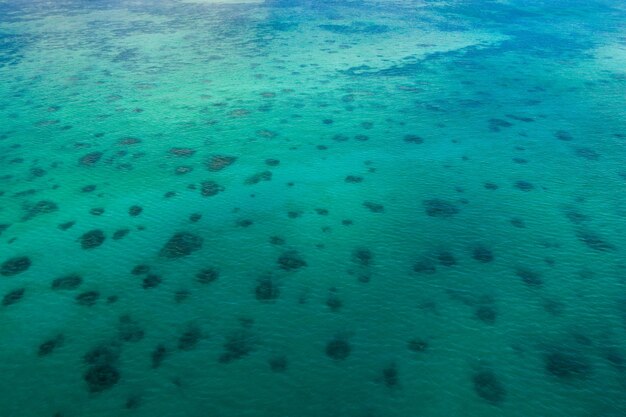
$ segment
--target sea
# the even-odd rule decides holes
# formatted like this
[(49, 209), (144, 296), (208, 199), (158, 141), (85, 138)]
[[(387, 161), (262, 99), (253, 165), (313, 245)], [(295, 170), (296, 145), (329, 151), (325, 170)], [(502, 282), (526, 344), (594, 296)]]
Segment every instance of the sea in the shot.
[(626, 417), (626, 3), (622, 0), (0, 0), (0, 417)]

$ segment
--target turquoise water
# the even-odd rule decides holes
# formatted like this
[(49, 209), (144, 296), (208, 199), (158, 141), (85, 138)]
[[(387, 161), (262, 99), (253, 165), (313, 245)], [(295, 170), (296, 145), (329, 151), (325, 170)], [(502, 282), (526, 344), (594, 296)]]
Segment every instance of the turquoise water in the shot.
[(28, 1), (0, 1), (0, 410), (1, 417), (155, 416), (390, 417), (429, 416), (626, 416), (626, 7), (621, 1), (248, 1)]

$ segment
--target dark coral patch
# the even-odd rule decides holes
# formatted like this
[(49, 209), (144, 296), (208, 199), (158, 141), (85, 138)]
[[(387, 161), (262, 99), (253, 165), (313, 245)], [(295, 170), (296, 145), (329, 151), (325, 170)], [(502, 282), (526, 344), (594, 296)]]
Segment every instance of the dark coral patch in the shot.
[(138, 138), (132, 137), (123, 137), (125, 138), (121, 138), (118, 142), (119, 145), (132, 145), (137, 144), (142, 142), (142, 140)]
[(493, 132), (498, 132), (503, 128), (508, 128), (512, 126), (513, 126), (513, 124), (503, 119), (491, 118), (488, 123), (489, 125), (489, 129)]
[(61, 333), (52, 338), (47, 340), (41, 344), (38, 349), (38, 356), (46, 356), (53, 353), (56, 349), (62, 346), (64, 342), (64, 337)]
[(596, 161), (600, 159), (600, 154), (596, 151), (590, 148), (586, 147), (579, 147), (575, 149), (575, 154), (580, 157), (586, 159), (590, 161)]
[(544, 283), (540, 273), (531, 269), (523, 267), (518, 267), (520, 268), (516, 268), (515, 273), (526, 285), (536, 287), (540, 286)]
[(256, 341), (251, 332), (245, 329), (242, 329), (231, 334), (227, 337), (223, 346), (225, 351), (220, 356), (218, 360), (221, 363), (228, 363), (242, 358), (250, 354), (255, 349)]
[(104, 153), (97, 151), (96, 152), (92, 152), (85, 155), (79, 159), (79, 164), (85, 166), (91, 166), (95, 165), (102, 157)]
[(181, 350), (187, 351), (195, 349), (202, 337), (202, 333), (199, 327), (191, 325), (187, 330), (183, 332), (179, 338), (178, 343), (178, 349)]
[(195, 277), (198, 282), (204, 284), (209, 284), (215, 281), (219, 278), (219, 270), (210, 267), (202, 269), (196, 273)]
[(288, 365), (288, 361), (286, 356), (275, 356), (269, 359), (268, 362), (270, 369), (274, 372), (283, 372), (287, 370)]
[(69, 229), (75, 225), (75, 221), (70, 221), (60, 224), (57, 226), (60, 230), (65, 231)]
[(301, 257), (297, 251), (287, 251), (278, 258), (277, 262), (280, 268), (289, 271), (298, 269), (307, 266), (307, 262)]
[(562, 379), (585, 379), (591, 374), (592, 368), (591, 364), (586, 357), (579, 353), (565, 350), (558, 350), (546, 354), (544, 358), (545, 368), (548, 373)]
[(23, 297), (25, 292), (25, 288), (17, 288), (19, 289), (12, 290), (5, 294), (2, 300), (2, 305), (4, 306), (8, 306), (16, 303), (20, 301)]
[(556, 138), (562, 141), (571, 141), (573, 140), (573, 136), (568, 132), (563, 130), (559, 130), (554, 133)]
[(352, 253), (352, 261), (363, 266), (369, 266), (373, 259), (373, 253), (369, 249), (365, 248), (356, 248)]
[(347, 359), (350, 354), (352, 350), (351, 346), (348, 341), (342, 338), (336, 337), (328, 342), (325, 349), (325, 352), (327, 356), (334, 360), (339, 361)]
[(452, 253), (448, 251), (440, 251), (437, 255), (437, 259), (441, 265), (449, 267), (455, 266), (457, 262), (456, 259)]
[(103, 231), (99, 229), (94, 229), (83, 234), (80, 239), (82, 249), (93, 249), (103, 244), (106, 238), (106, 237)]
[(404, 142), (408, 143), (417, 144), (422, 144), (424, 139), (419, 136), (413, 134), (409, 134), (404, 136)]
[(272, 172), (270, 171), (264, 171), (253, 175), (249, 177), (245, 180), (245, 184), (250, 185), (256, 184), (262, 181), (271, 181), (272, 177)]
[(145, 289), (149, 289), (154, 288), (161, 284), (162, 283), (162, 279), (159, 275), (153, 274), (148, 274), (142, 281), (142, 288)]
[(90, 307), (94, 305), (100, 297), (100, 293), (97, 291), (89, 291), (78, 294), (75, 298), (77, 304)]
[(152, 352), (151, 355), (151, 367), (154, 369), (159, 368), (163, 361), (167, 356), (168, 352), (167, 348), (162, 344), (158, 344)]
[(432, 274), (436, 273), (436, 264), (434, 260), (429, 257), (424, 257), (413, 264), (413, 271), (417, 273), (424, 274)]
[(497, 316), (497, 312), (493, 306), (489, 304), (478, 305), (475, 311), (475, 318), (487, 324), (491, 325), (495, 323)]
[(396, 363), (394, 363), (386, 367), (382, 371), (382, 381), (384, 385), (390, 388), (395, 387), (399, 385), (399, 375)]
[(231, 156), (219, 155), (215, 155), (210, 158), (206, 165), (208, 170), (213, 172), (220, 171), (225, 168), (233, 164), (238, 158)]
[(118, 331), (119, 339), (124, 342), (137, 342), (143, 339), (145, 335), (145, 331), (141, 328), (137, 322), (133, 320), (130, 315), (122, 315), (119, 319), (118, 327)]
[(120, 229), (114, 232), (112, 236), (112, 239), (115, 240), (120, 240), (124, 238), (130, 231), (130, 229), (124, 228), (125, 229)]
[(381, 204), (369, 201), (364, 201), (363, 206), (369, 210), (374, 213), (380, 213), (384, 212), (384, 206)]
[(98, 393), (110, 389), (117, 384), (120, 378), (120, 374), (116, 367), (110, 364), (103, 364), (90, 367), (84, 376), (84, 380), (86, 381), (89, 391), (93, 393)]
[(445, 200), (439, 199), (431, 199), (427, 200), (423, 200), (423, 204), (426, 212), (428, 216), (433, 217), (448, 218), (458, 214), (460, 210), (452, 203)]
[(77, 288), (82, 284), (83, 280), (81, 276), (77, 274), (70, 274), (55, 279), (52, 281), (51, 288), (54, 290), (73, 290)]
[(280, 290), (278, 284), (273, 280), (271, 276), (265, 276), (258, 279), (254, 290), (255, 298), (260, 301), (272, 301), (277, 299), (280, 294)]
[(202, 196), (208, 197), (217, 195), (220, 192), (224, 191), (224, 187), (220, 185), (216, 182), (211, 180), (206, 180), (208, 181), (203, 181), (201, 184), (201, 192)]
[(136, 265), (131, 271), (131, 275), (143, 275), (149, 273), (151, 269), (149, 265), (143, 264), (138, 264), (140, 265)]
[(159, 254), (162, 257), (173, 259), (187, 256), (203, 247), (203, 238), (194, 234), (187, 232), (178, 232), (171, 237), (161, 250)]
[(489, 249), (482, 245), (477, 245), (472, 251), (472, 257), (476, 260), (482, 263), (489, 263), (493, 261), (494, 257), (493, 252)]
[(522, 191), (529, 192), (527, 191), (532, 191), (535, 187), (533, 184), (527, 181), (523, 180), (519, 180), (514, 183), (514, 187)]
[(410, 351), (417, 352), (422, 352), (426, 351), (429, 345), (430, 344), (426, 341), (422, 339), (416, 339), (418, 338), (414, 339), (411, 339), (407, 344), (407, 346)]
[(363, 177), (354, 175), (349, 175), (345, 177), (344, 181), (347, 183), (359, 183), (363, 182)]
[(43, 200), (31, 205), (26, 206), (26, 212), (22, 219), (24, 222), (40, 215), (52, 213), (58, 210), (58, 206), (55, 202), (48, 200)]
[(102, 365), (115, 363), (118, 360), (121, 353), (120, 346), (118, 343), (104, 343), (95, 346), (84, 355), (83, 359), (86, 364), (93, 365)]
[(0, 275), (5, 276), (13, 276), (24, 272), (30, 268), (32, 262), (29, 257), (23, 256), (19, 256), (11, 258), (4, 261), (0, 267)]
[(170, 148), (169, 153), (175, 156), (183, 157), (187, 157), (191, 156), (195, 154), (196, 150), (190, 148), (172, 147), (174, 148)]
[(133, 217), (140, 215), (142, 213), (143, 209), (142, 207), (137, 205), (134, 205), (129, 208), (129, 215)]
[(608, 242), (602, 237), (598, 234), (594, 232), (587, 230), (579, 230), (576, 234), (579, 240), (586, 244), (589, 247), (594, 250), (603, 252), (614, 251), (616, 250), (616, 247), (612, 244)]
[(490, 370), (483, 370), (474, 374), (472, 378), (474, 389), (477, 395), (489, 403), (496, 405), (500, 404), (505, 400), (507, 393), (505, 387), (495, 373)]

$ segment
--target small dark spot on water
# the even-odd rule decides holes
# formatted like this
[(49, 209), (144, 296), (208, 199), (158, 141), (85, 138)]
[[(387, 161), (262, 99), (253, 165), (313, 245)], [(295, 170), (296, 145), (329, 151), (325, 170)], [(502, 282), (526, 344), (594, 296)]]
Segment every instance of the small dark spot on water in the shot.
[(149, 270), (151, 269), (149, 265), (143, 264), (138, 264), (140, 265), (137, 265), (131, 270), (131, 274), (134, 275), (141, 275), (146, 274), (151, 271)]
[(530, 191), (534, 189), (535, 187), (533, 184), (527, 181), (523, 180), (519, 180), (514, 183), (514, 187), (522, 191)]
[(479, 245), (472, 249), (472, 257), (476, 260), (482, 263), (489, 263), (493, 261), (494, 257), (493, 252), (489, 249), (483, 245)]
[(413, 271), (420, 274), (434, 274), (437, 272), (436, 265), (435, 261), (429, 257), (423, 257), (417, 261), (413, 265)]
[(501, 404), (505, 400), (507, 393), (504, 386), (496, 374), (490, 370), (483, 370), (475, 373), (472, 377), (475, 392), (479, 397), (492, 404), (497, 405)]
[(124, 228), (125, 229), (120, 229), (115, 231), (112, 236), (112, 239), (115, 240), (120, 240), (124, 238), (130, 231), (130, 229)]
[(307, 266), (307, 263), (301, 256), (297, 251), (292, 250), (283, 253), (278, 259), (277, 262), (280, 268), (289, 271), (296, 270)]
[(162, 279), (159, 275), (153, 274), (148, 274), (142, 281), (142, 288), (144, 289), (148, 289), (155, 288), (162, 283)]
[(82, 284), (83, 280), (81, 276), (77, 274), (70, 274), (55, 279), (52, 281), (51, 288), (54, 290), (73, 290), (77, 288)]
[(427, 215), (431, 217), (448, 218), (452, 217), (457, 214), (461, 211), (452, 203), (441, 199), (430, 199), (428, 200), (424, 200), (423, 203)]
[(380, 213), (384, 212), (384, 206), (381, 204), (369, 201), (365, 201), (364, 203), (363, 201), (363, 206), (373, 213)]
[(359, 176), (351, 175), (349, 175), (345, 177), (345, 182), (348, 183), (359, 183), (363, 182), (363, 177)]
[(250, 330), (244, 328), (236, 331), (227, 336), (223, 345), (224, 351), (218, 358), (218, 362), (223, 364), (233, 362), (231, 361), (242, 359), (243, 357), (248, 356), (251, 352), (255, 350), (257, 343), (256, 339)]
[(93, 365), (98, 365), (111, 364), (117, 362), (121, 353), (121, 351), (119, 343), (113, 342), (107, 343), (102, 343), (95, 346), (91, 349), (84, 355), (83, 359), (86, 364)]
[(563, 130), (559, 130), (555, 132), (554, 136), (558, 139), (562, 141), (569, 141), (573, 140), (573, 136), (568, 132)]
[(69, 221), (58, 225), (58, 228), (63, 231), (65, 231), (69, 229), (74, 226), (76, 222), (74, 221)]
[(387, 388), (393, 388), (399, 385), (399, 378), (397, 366), (395, 363), (393, 363), (386, 367), (382, 371), (382, 381)]
[(12, 290), (6, 293), (3, 298), (2, 301), (2, 305), (4, 306), (8, 306), (16, 303), (22, 300), (23, 297), (25, 292), (25, 288), (17, 288), (19, 289)]
[(53, 353), (57, 349), (63, 345), (65, 339), (62, 334), (59, 334), (54, 337), (50, 339), (46, 340), (46, 341), (39, 345), (37, 353), (40, 357), (49, 355)]
[(510, 222), (514, 227), (519, 228), (524, 228), (526, 227), (525, 222), (523, 219), (519, 218), (512, 218), (510, 221)]
[(208, 267), (209, 268), (204, 268), (197, 272), (195, 276), (197, 281), (203, 284), (209, 284), (215, 281), (219, 278), (219, 272), (216, 268)]
[(120, 340), (124, 342), (137, 342), (143, 339), (145, 335), (145, 332), (139, 325), (136, 321), (132, 319), (130, 315), (127, 314), (120, 316), (118, 324), (118, 335)]
[(187, 232), (177, 232), (168, 240), (159, 253), (160, 256), (167, 258), (174, 259), (190, 255), (192, 253), (201, 249), (203, 245), (203, 240), (200, 236)]
[(326, 303), (326, 304), (332, 312), (337, 312), (342, 308), (343, 304), (342, 300), (341, 300), (337, 294), (335, 289), (331, 289), (327, 298)]
[(94, 305), (100, 297), (100, 293), (97, 291), (89, 291), (78, 294), (75, 298), (76, 302), (76, 303), (83, 306), (88, 306), (90, 307)]
[(497, 313), (494, 307), (490, 304), (483, 304), (478, 306), (475, 310), (475, 318), (487, 324), (491, 325), (495, 323), (497, 317)]
[(407, 344), (407, 346), (410, 351), (418, 353), (419, 352), (423, 352), (427, 350), (429, 346), (429, 344), (426, 340), (415, 338), (417, 339), (411, 339)]
[(576, 234), (579, 240), (586, 244), (589, 248), (602, 252), (606, 252), (615, 251), (616, 247), (612, 244), (608, 242), (602, 237), (598, 234), (592, 231), (588, 230), (579, 230)]
[(178, 349), (181, 350), (187, 351), (195, 349), (201, 338), (202, 334), (200, 328), (194, 325), (190, 325), (187, 330), (182, 333), (178, 340)]
[(344, 339), (339, 337), (335, 337), (326, 344), (325, 352), (328, 357), (334, 360), (339, 361), (346, 360), (351, 353), (352, 348), (348, 341)]
[(268, 361), (271, 370), (278, 373), (286, 371), (288, 366), (288, 361), (286, 356), (280, 355), (282, 356), (277, 356), (271, 357)]
[(583, 380), (588, 378), (592, 371), (592, 366), (588, 359), (579, 352), (571, 351), (566, 348), (564, 349), (556, 349), (548, 353), (544, 357), (545, 369), (550, 374), (564, 380), (580, 379)]
[(273, 301), (277, 299), (280, 294), (280, 290), (278, 285), (271, 276), (264, 276), (259, 278), (255, 287), (254, 291), (256, 299), (260, 301)]
[(83, 234), (80, 239), (81, 245), (83, 249), (93, 249), (98, 247), (104, 243), (106, 237), (103, 231), (99, 229), (94, 229)]
[(360, 265), (365, 266), (370, 266), (373, 259), (373, 253), (369, 249), (365, 248), (356, 248), (352, 253), (352, 261)]
[(32, 263), (29, 257), (23, 256), (18, 256), (5, 260), (0, 266), (0, 275), (5, 276), (13, 276), (24, 272), (28, 270)]
[(98, 365), (90, 367), (84, 375), (84, 380), (86, 381), (89, 391), (93, 393), (98, 393), (110, 389), (117, 384), (120, 378), (120, 374), (117, 368), (109, 364), (105, 364), (103, 365)]
[(283, 245), (286, 243), (285, 239), (279, 236), (271, 236), (269, 239), (270, 244), (275, 245)]
[(97, 151), (96, 152), (92, 152), (85, 155), (79, 159), (79, 164), (85, 166), (91, 166), (95, 165), (102, 157), (104, 153)]
[(527, 285), (533, 287), (538, 287), (543, 285), (543, 280), (540, 273), (525, 267), (519, 267), (515, 269), (515, 274)]
[(143, 209), (142, 207), (137, 205), (134, 205), (129, 208), (129, 215), (133, 217), (140, 215), (142, 213)]
[(447, 251), (441, 251), (437, 254), (437, 258), (440, 264), (444, 266), (451, 267), (457, 264), (456, 258), (455, 257), (451, 252)]
[(151, 355), (151, 367), (154, 369), (160, 367), (163, 361), (168, 355), (168, 353), (169, 353), (167, 349), (163, 344), (158, 344), (152, 352)]

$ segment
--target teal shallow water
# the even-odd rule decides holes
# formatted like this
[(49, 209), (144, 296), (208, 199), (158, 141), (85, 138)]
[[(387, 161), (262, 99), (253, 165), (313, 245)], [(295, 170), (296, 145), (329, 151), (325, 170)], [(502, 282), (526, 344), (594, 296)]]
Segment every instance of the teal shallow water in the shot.
[(620, 416), (626, 415), (626, 71), (626, 9), (619, 1), (569, 2), (268, 1), (240, 4), (188, 0), (160, 2), (0, 2), (0, 380), (0, 416), (80, 416)]

